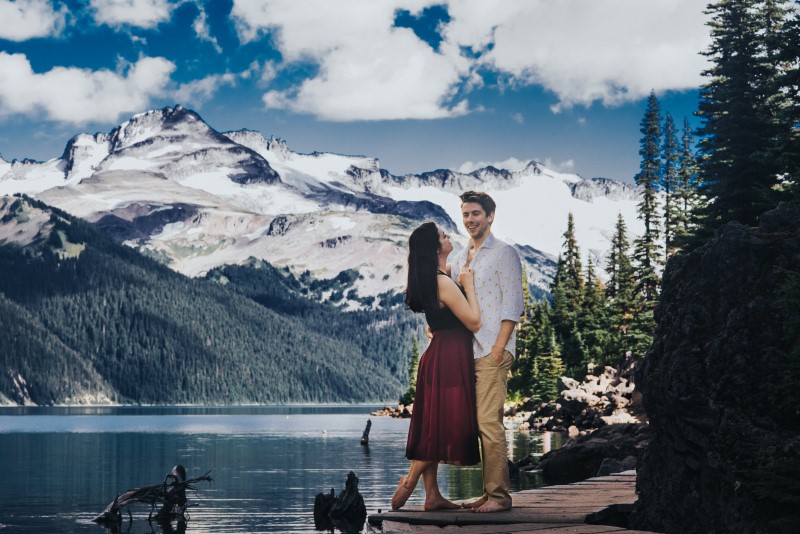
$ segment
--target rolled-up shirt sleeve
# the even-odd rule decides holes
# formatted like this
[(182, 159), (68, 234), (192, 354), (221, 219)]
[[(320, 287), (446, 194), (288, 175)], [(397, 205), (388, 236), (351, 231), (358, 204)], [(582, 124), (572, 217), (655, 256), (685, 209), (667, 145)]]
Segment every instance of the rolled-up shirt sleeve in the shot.
[(501, 277), (506, 278), (500, 284), (502, 293), (501, 316), (501, 320), (506, 320), (515, 322), (519, 322), (524, 309), (524, 302), (522, 282), (522, 267), (520, 257), (513, 247), (507, 245), (502, 247), (499, 265), (499, 273)]

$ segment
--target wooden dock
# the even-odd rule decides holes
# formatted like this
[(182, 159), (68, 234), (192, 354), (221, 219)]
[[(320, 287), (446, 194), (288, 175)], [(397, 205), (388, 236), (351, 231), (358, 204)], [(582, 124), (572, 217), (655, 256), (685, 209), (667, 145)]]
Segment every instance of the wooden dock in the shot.
[(376, 514), (369, 517), (370, 531), (386, 534), (450, 532), (460, 534), (501, 534), (505, 533), (566, 534), (635, 533), (644, 534), (644, 531), (627, 530), (621, 527), (586, 523), (586, 517), (610, 508), (631, 506), (637, 499), (635, 492), (636, 476), (635, 470), (622, 473), (589, 479), (585, 481), (567, 485), (550, 486), (513, 493), (513, 509), (507, 512), (487, 514), (477, 514), (468, 510), (424, 511), (421, 506), (409, 506), (397, 511)]

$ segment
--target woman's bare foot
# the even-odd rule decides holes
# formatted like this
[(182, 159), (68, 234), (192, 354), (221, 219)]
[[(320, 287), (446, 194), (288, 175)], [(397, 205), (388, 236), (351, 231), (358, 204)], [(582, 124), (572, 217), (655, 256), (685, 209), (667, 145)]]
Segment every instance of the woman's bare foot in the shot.
[(485, 496), (470, 502), (466, 503), (461, 503), (461, 508), (474, 509), (478, 508), (483, 505), (487, 502), (487, 498)]
[(398, 510), (405, 504), (413, 492), (414, 487), (410, 488), (406, 486), (408, 476), (403, 476), (400, 480), (391, 500), (391, 504), (392, 510)]
[(492, 513), (511, 510), (511, 506), (504, 506), (499, 503), (492, 501), (487, 501), (482, 505), (473, 509), (474, 512), (479, 513)]
[(444, 509), (458, 509), (461, 507), (459, 505), (452, 502), (440, 495), (439, 497), (428, 500), (425, 501), (424, 508), (427, 511), (439, 510)]

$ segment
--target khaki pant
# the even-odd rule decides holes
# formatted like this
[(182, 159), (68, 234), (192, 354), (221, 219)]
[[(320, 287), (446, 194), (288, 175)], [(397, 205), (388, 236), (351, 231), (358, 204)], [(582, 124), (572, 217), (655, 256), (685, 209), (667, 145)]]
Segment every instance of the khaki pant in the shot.
[(505, 350), (501, 364), (497, 364), (491, 355), (475, 360), (477, 417), (481, 444), (484, 492), (487, 499), (498, 503), (503, 506), (511, 506), (512, 500), (509, 493), (510, 485), (507, 457), (507, 447), (505, 429), (503, 423), (503, 413), (507, 387), (508, 376), (514, 357)]

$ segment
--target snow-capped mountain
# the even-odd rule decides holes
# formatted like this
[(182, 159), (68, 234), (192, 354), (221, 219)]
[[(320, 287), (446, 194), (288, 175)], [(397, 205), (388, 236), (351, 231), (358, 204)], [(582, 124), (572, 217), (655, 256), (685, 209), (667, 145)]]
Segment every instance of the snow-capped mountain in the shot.
[(448, 229), (458, 250), (467, 243), (460, 228), (459, 194), (467, 188), (489, 192), (498, 203), (493, 233), (516, 245), (526, 264), (531, 285), (545, 291), (555, 271), (554, 261), (561, 249), (568, 212), (574, 215), (578, 240), (590, 260), (603, 264), (618, 213), (622, 213), (633, 237), (642, 231), (634, 213), (640, 191), (633, 185), (602, 179), (585, 180), (575, 175), (557, 173), (533, 161), (520, 169), (483, 168), (467, 174), (444, 169), (417, 175), (396, 176), (381, 168), (376, 158), (325, 153), (300, 154), (289, 149), (285, 141), (249, 130), (221, 133), (208, 126), (197, 113), (178, 106), (140, 113), (106, 134), (79, 134), (69, 141), (62, 156), (43, 163), (29, 160), (7, 162), (0, 158), (0, 194), (24, 193), (96, 223), (127, 244), (160, 259), (182, 273), (196, 277), (219, 265), (245, 262), (251, 256), (320, 279), (334, 278), (343, 270), (354, 269), (361, 275), (352, 286), (361, 298), (401, 289), (404, 283), (405, 245), (409, 233), (420, 221), (433, 220)]

